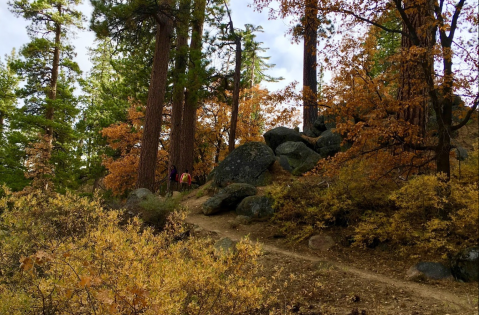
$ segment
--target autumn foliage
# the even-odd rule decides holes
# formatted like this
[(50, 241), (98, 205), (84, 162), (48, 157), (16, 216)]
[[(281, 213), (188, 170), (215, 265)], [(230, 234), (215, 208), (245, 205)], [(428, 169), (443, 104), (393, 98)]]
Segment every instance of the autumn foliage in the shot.
[[(101, 133), (107, 140), (109, 147), (117, 152), (112, 156), (105, 156), (103, 160), (103, 165), (107, 168), (109, 173), (104, 179), (104, 183), (107, 188), (112, 190), (115, 195), (121, 195), (129, 190), (133, 189), (137, 180), (137, 174), (140, 152), (140, 141), (142, 137), (142, 129), (144, 114), (144, 106), (132, 102), (132, 104), (128, 111), (128, 118), (126, 122), (122, 122), (115, 124), (103, 129)], [(159, 155), (157, 171), (157, 181), (159, 181), (165, 169), (167, 155), (165, 150), (160, 150)]]
[(269, 194), (275, 201), (274, 206), (276, 210), (275, 221), (279, 222), (284, 232), (295, 240), (302, 240), (322, 230), (337, 228), (345, 229), (350, 237), (346, 240), (356, 246), (376, 246), (384, 242), (395, 248), (400, 249), (403, 254), (412, 254), (418, 251), (443, 255), (456, 253), (458, 246), (474, 245), (479, 236), (477, 228), (478, 212), (478, 183), (479, 166), (477, 146), (468, 159), (459, 166), (459, 162), (455, 163), (451, 180), (446, 182), (445, 175), (414, 175), (407, 181), (395, 181), (394, 177), (374, 176), (377, 164), (371, 163), (372, 159), (350, 160), (337, 172), (334, 178), (322, 177), (319, 181), (317, 176), (300, 178), (291, 183), (276, 184), (269, 188)]
[[(294, 92), (294, 84), (282, 90), (274, 93), (256, 86), (241, 91), (240, 96), (239, 110), (236, 133), (237, 146), (252, 141), (264, 141), (263, 135), (267, 130), (279, 126), (295, 126), (299, 123), (297, 107), (281, 105), (291, 103), (297, 96)], [(199, 178), (205, 178), (219, 162), (225, 158), (228, 153), (227, 141), (229, 137), (230, 125), (231, 106), (219, 97), (215, 96), (205, 101), (198, 111), (198, 117), (195, 152), (196, 160), (193, 175)]]
[[(144, 107), (133, 102), (128, 111), (128, 121), (120, 122), (102, 130), (102, 134), (107, 140), (109, 147), (117, 153), (112, 156), (105, 156), (102, 163), (108, 170), (108, 174), (104, 180), (104, 185), (116, 195), (122, 195), (135, 187), (139, 157), (142, 126), (144, 115)], [(264, 141), (262, 136), (264, 132), (276, 126), (285, 125), (291, 126), (299, 123), (297, 109), (292, 106), (280, 106), (282, 102), (289, 102), (296, 97), (293, 85), (281, 91), (273, 93), (254, 85), (251, 89), (244, 89), (241, 93), (236, 135), (237, 143), (241, 144), (252, 141)], [(219, 162), (224, 159), (228, 152), (227, 147), (230, 125), (231, 106), (225, 101), (218, 97), (213, 96), (203, 103), (198, 109), (198, 121), (196, 125), (194, 169), (191, 173), (195, 179), (204, 182), (207, 176)], [(168, 155), (169, 139), (162, 137), (158, 154), (157, 180), (160, 184), (165, 177)]]
[(259, 268), (256, 261), (259, 251), (259, 247), (244, 240), (237, 245), (237, 251), (215, 256), (210, 240), (191, 238), (181, 241), (175, 241), (174, 236), (182, 232), (181, 213), (175, 213), (162, 233), (156, 233), (149, 229), (144, 229), (137, 218), (124, 226), (119, 225), (119, 212), (102, 210), (99, 199), (89, 200), (70, 194), (62, 195), (54, 193), (47, 195), (40, 191), (35, 191), (28, 195), (14, 196), (7, 190), (4, 198), (0, 202), (0, 314), (83, 314), (87, 313), (110, 314), (249, 314), (269, 303), (269, 288), (265, 278), (258, 276)]

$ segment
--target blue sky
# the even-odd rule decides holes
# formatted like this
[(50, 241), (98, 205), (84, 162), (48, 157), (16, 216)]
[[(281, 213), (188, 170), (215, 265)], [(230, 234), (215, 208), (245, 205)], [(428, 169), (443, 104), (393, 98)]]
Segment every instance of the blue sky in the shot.
[[(268, 20), (267, 12), (259, 13), (246, 5), (251, 1), (237, 0), (230, 0), (230, 7), (232, 13), (232, 17), (235, 27), (243, 28), (245, 24), (261, 25), (264, 29), (264, 33), (257, 33), (257, 40), (264, 43), (263, 47), (270, 49), (264, 54), (271, 57), (270, 63), (276, 64), (276, 67), (270, 70), (268, 74), (275, 77), (283, 77), (286, 79), (277, 83), (265, 83), (264, 85), (270, 90), (276, 90), (281, 88), (293, 81), (302, 82), (302, 45), (291, 44), (291, 38), (284, 36), (288, 27), (285, 21), (279, 20)], [(18, 50), (30, 40), (25, 29), (29, 22), (20, 17), (16, 17), (9, 11), (8, 0), (0, 0), (0, 50), (1, 59), (4, 60), (4, 55), (9, 53), (14, 49)], [(86, 30), (78, 31), (72, 42), (76, 48), (77, 56), (76, 60), (84, 73), (88, 72), (91, 66), (87, 52), (87, 47), (92, 47), (95, 36), (92, 32), (87, 30), (88, 26), (88, 21), (84, 25)], [(80, 8), (84, 15), (89, 19), (92, 9), (88, 0), (84, 0)]]

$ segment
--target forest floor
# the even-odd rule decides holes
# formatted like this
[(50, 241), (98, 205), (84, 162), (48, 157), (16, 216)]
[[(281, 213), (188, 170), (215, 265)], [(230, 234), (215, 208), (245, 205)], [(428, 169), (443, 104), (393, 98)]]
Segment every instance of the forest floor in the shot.
[[(333, 314), (353, 315), (358, 314), (403, 314), (412, 315), (427, 314), (478, 315), (478, 283), (462, 283), (450, 280), (413, 282), (405, 280), (406, 270), (417, 262), (388, 250), (354, 248), (342, 245), (340, 240), (341, 236), (336, 234), (328, 234), (338, 242), (327, 251), (318, 251), (309, 249), (307, 242), (293, 243), (279, 233), (279, 228), (269, 221), (255, 222), (244, 225), (232, 223), (236, 216), (234, 211), (212, 216), (204, 216), (201, 211), (201, 205), (210, 197), (206, 196), (198, 198), (195, 190), (184, 197), (182, 203), (189, 211), (187, 222), (195, 226), (195, 236), (218, 239), (227, 237), (237, 241), (247, 236), (251, 240), (259, 243), (263, 249), (263, 255), (258, 259), (263, 267), (263, 276), (273, 278), (275, 289), (273, 294), (279, 295), (281, 307), (287, 313), (318, 315)], [(280, 276), (276, 275), (281, 270)]]

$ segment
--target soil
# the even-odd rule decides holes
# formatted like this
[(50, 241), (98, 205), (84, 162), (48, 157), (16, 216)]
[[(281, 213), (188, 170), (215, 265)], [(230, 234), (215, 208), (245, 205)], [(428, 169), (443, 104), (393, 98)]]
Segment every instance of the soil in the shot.
[(255, 222), (246, 225), (234, 223), (236, 215), (233, 211), (212, 216), (204, 216), (201, 211), (201, 205), (210, 197), (204, 196), (197, 199), (198, 191), (193, 191), (183, 199), (182, 203), (189, 211), (187, 223), (192, 224), (196, 235), (217, 238), (227, 237), (237, 241), (245, 237), (262, 245), (263, 253), (259, 260), (263, 267), (263, 275), (275, 280), (275, 294), (279, 294), (282, 313), (309, 314), (343, 314), (347, 315), (364, 314), (401, 314), (416, 315), (423, 314), (478, 315), (478, 283), (462, 283), (450, 280), (413, 282), (405, 280), (406, 270), (420, 260), (416, 257), (405, 257), (386, 249), (364, 249), (350, 247), (342, 243), (343, 236), (341, 231), (329, 234), (336, 241), (336, 245), (326, 251), (312, 250), (308, 248), (306, 241), (302, 243), (292, 243), (278, 233), (279, 228), (269, 221)]

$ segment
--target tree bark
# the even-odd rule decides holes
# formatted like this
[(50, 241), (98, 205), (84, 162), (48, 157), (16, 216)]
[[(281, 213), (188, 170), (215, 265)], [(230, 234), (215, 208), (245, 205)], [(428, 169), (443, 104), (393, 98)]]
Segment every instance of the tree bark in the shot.
[[(401, 107), (397, 117), (419, 128), (420, 136), (425, 136), (428, 117), (428, 109), (430, 101), (429, 96), (429, 87), (426, 83), (426, 75), (421, 63), (427, 63), (432, 70), (433, 62), (432, 47), (434, 44), (433, 24), (430, 22), (433, 17), (433, 3), (429, 0), (423, 5), (419, 6), (406, 13), (408, 21), (403, 21), (403, 30), (406, 34), (402, 34), (401, 47), (403, 54), (400, 71), (400, 85), (398, 91), (398, 97)], [(412, 58), (411, 48), (417, 45), (411, 37), (411, 31), (408, 27), (408, 23), (412, 26), (415, 34), (419, 40), (420, 47), (426, 48), (426, 52), (422, 54), (416, 55)], [(405, 7), (413, 7), (413, 0), (405, 1)]]
[(157, 157), (162, 121), (162, 114), (167, 81), (168, 68), (170, 45), (170, 40), (173, 27), (173, 23), (170, 18), (164, 17), (165, 22), (161, 25), (157, 23), (155, 51), (145, 115), (144, 129), (141, 144), (140, 160), (138, 169), (137, 188), (146, 188), (152, 191), (155, 191), (155, 174), (157, 163)]
[(176, 46), (175, 69), (173, 76), (173, 96), (171, 117), (169, 166), (175, 165), (180, 174), (185, 170), (184, 166), (180, 164), (180, 159), (185, 147), (181, 140), (182, 125), (185, 88), (186, 83), (185, 76), (188, 54), (188, 34), (189, 14), (190, 0), (182, 0), (180, 3), (179, 13), (177, 17), (176, 30)]
[(303, 72), (303, 132), (309, 132), (318, 116), (317, 91), (317, 52), (318, 8), (317, 0), (306, 0), (303, 27), (304, 31)]
[[(61, 26), (59, 23), (55, 23), (55, 43), (52, 66), (51, 75), (50, 90), (49, 88), (48, 98), (45, 115), (46, 120), (50, 121), (50, 125), (46, 127), (45, 133), (46, 133), (48, 141), (50, 151), (52, 150), (53, 136), (54, 102), (57, 97), (57, 85), (59, 70), (61, 47), (60, 49), (61, 41)], [(60, 4), (57, 8), (60, 15), (62, 9)]]
[(237, 121), (239, 106), (239, 97), (240, 87), (241, 71), (242, 53), (241, 40), (241, 36), (235, 32), (232, 19), (227, 5), (225, 0), (225, 4), (227, 11), (229, 19), (229, 26), (231, 35), (234, 39), (235, 44), (236, 48), (235, 52), (235, 62), (234, 85), (233, 96), (232, 109), (229, 138), (228, 144), (229, 152), (231, 152), (235, 149), (236, 131)]
[(203, 29), (205, 17), (206, 0), (194, 0), (194, 14), (192, 22), (192, 35), (190, 45), (190, 56), (188, 72), (188, 84), (183, 115), (183, 122), (181, 140), (184, 149), (180, 157), (182, 167), (191, 171), (193, 170), (194, 161), (195, 135), (197, 119), (197, 112), (199, 97), (199, 90), (201, 89), (203, 68), (201, 67), (202, 53), (202, 43)]
[(239, 107), (239, 98), (240, 88), (241, 72), (242, 52), (241, 43), (241, 39), (237, 34), (235, 41), (236, 47), (236, 59), (235, 63), (234, 84), (233, 99), (232, 108), (231, 121), (229, 139), (229, 152), (231, 152), (235, 149), (236, 131), (238, 115)]

